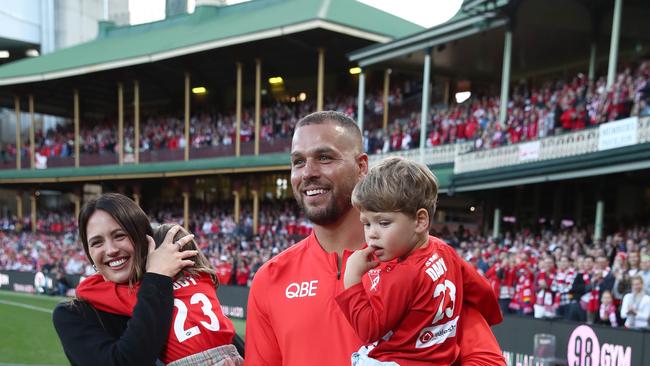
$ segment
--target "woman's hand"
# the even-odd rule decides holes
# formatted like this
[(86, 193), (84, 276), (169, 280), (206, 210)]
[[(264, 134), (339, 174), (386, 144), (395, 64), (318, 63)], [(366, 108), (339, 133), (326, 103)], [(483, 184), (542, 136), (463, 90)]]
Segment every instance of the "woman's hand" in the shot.
[(182, 247), (193, 239), (194, 235), (188, 235), (174, 242), (173, 239), (181, 226), (175, 226), (168, 231), (162, 244), (157, 248), (155, 248), (155, 243), (152, 237), (147, 236), (149, 244), (149, 249), (146, 266), (146, 271), (172, 277), (176, 276), (180, 271), (186, 267), (194, 265), (194, 261), (187, 259), (197, 255), (199, 251), (193, 250), (181, 251)]

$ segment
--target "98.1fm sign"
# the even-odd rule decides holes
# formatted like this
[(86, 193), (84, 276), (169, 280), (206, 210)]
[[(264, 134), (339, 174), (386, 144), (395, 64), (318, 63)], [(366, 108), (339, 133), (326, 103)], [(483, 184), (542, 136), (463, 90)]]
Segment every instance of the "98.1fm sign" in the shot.
[[(620, 327), (614, 328), (602, 325), (589, 325), (561, 320), (546, 320), (515, 316), (505, 315), (503, 323), (492, 328), (503, 351), (508, 366), (566, 365), (571, 366), (641, 366), (650, 365), (650, 333), (646, 330), (633, 330)], [(540, 343), (536, 348), (534, 339), (541, 337), (554, 340), (552, 350)]]
[(619, 344), (612, 344), (604, 342), (601, 343), (597, 335), (592, 328), (586, 325), (580, 325), (572, 333), (569, 339), (567, 353), (568, 366), (594, 366), (601, 365), (606, 366), (632, 366), (632, 347)]

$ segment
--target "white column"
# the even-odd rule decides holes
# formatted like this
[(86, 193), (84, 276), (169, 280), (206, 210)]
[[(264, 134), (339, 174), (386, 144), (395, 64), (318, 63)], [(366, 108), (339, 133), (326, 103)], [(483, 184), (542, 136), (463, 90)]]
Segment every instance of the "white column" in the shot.
[(597, 50), (597, 44), (595, 40), (591, 43), (589, 67), (588, 76), (588, 77), (590, 81), (595, 81), (596, 56)]
[(499, 237), (500, 231), (501, 214), (501, 210), (497, 207), (494, 211), (493, 232), (492, 237), (495, 238), (495, 239)]
[(512, 42), (512, 31), (509, 29), (507, 29), (505, 34), (504, 43), (504, 49), (502, 69), (501, 94), (500, 99), (499, 119), (499, 123), (504, 127), (506, 120), (507, 107), (508, 101), (511, 64)]
[(420, 138), (420, 155), (419, 159), (421, 163), (424, 163), (424, 151), (426, 139), (426, 129), (429, 118), (428, 116), (429, 110), (429, 105), (430, 93), (429, 88), (430, 78), (431, 56), (432, 48), (425, 49), (425, 54), (423, 72), (423, 81), (421, 115)]
[(318, 50), (318, 71), (317, 78), (317, 111), (322, 111), (324, 103), (324, 69), (325, 57), (324, 59), (325, 49), (320, 47)]
[(365, 94), (365, 71), (361, 70), (363, 71), (359, 75), (358, 98), (357, 105), (358, 109), (357, 116), (357, 122), (363, 136), (364, 120), (364, 116)]
[(600, 240), (602, 237), (603, 230), (604, 210), (604, 202), (602, 199), (597, 201), (596, 209), (596, 213), (594, 229), (594, 240)]
[(607, 89), (611, 88), (615, 81), (616, 73), (616, 67), (618, 55), (618, 49), (620, 34), (620, 28), (622, 9), (622, 4), (623, 0), (615, 0), (612, 27), (609, 58), (607, 81)]

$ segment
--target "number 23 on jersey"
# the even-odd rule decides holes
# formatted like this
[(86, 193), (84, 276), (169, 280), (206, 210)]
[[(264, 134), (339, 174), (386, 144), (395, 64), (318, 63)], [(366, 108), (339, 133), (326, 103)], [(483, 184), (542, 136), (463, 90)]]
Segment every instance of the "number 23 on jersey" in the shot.
[[(210, 331), (219, 331), (220, 325), (217, 316), (214, 312), (209, 298), (204, 293), (196, 293), (190, 298), (189, 305), (195, 305), (200, 304), (202, 315), (197, 314), (195, 310), (196, 306), (192, 306), (191, 309), (193, 310), (190, 316), (195, 319), (199, 317), (205, 318), (199, 322), (202, 327)], [(199, 325), (193, 326), (185, 330), (185, 324), (188, 317), (188, 306), (182, 300), (175, 298), (174, 301), (174, 305), (178, 310), (175, 318), (173, 322), (173, 328), (177, 339), (181, 343), (201, 333)]]

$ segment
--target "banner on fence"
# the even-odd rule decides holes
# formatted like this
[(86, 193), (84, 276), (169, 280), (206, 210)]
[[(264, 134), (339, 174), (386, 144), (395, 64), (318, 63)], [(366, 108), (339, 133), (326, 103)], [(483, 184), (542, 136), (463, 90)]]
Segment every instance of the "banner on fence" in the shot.
[(598, 149), (599, 151), (617, 148), (637, 144), (638, 136), (637, 130), (638, 126), (638, 117), (631, 117), (622, 120), (606, 123), (599, 126), (599, 134)]
[(541, 147), (541, 141), (533, 141), (531, 142), (523, 143), (519, 144), (519, 148), (518, 159), (519, 162), (525, 162), (529, 161), (538, 160), (539, 158)]

